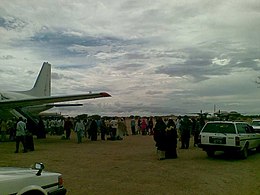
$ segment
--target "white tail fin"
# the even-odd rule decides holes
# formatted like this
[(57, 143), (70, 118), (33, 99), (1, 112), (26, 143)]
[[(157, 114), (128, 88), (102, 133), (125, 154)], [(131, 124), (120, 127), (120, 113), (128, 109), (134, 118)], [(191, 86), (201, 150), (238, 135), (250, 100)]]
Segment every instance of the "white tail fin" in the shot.
[(20, 92), (29, 95), (38, 97), (49, 96), (51, 95), (51, 64), (47, 63), (49, 62), (44, 62), (42, 66), (41, 71), (40, 71), (36, 81), (32, 89), (31, 90)]

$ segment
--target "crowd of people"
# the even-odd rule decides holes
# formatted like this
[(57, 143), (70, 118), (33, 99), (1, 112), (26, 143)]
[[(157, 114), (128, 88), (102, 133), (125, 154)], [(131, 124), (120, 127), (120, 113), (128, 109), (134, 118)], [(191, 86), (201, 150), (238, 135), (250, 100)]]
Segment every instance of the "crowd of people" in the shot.
[(14, 118), (10, 120), (6, 120), (8, 121), (2, 119), (0, 122), (1, 139), (0, 140), (1, 142), (10, 141), (15, 141), (15, 153), (18, 153), (19, 151), (19, 146), (21, 142), (23, 146), (23, 151), (24, 153), (28, 151), (34, 151), (33, 134), (33, 129), (35, 129), (34, 125), (33, 127), (31, 121), (28, 121), (20, 117), (19, 119)]
[[(16, 148), (15, 152), (18, 154), (20, 142), (23, 146), (23, 152), (32, 151), (34, 150), (33, 135), (36, 135), (38, 139), (46, 138), (46, 134), (53, 135), (62, 135), (62, 139), (70, 140), (72, 131), (76, 132), (77, 143), (82, 143), (82, 139), (86, 138), (92, 141), (97, 141), (100, 134), (100, 140), (122, 140), (124, 136), (128, 136), (127, 123), (125, 119), (120, 117), (102, 118), (78, 118), (66, 117), (68, 118), (52, 119), (39, 119), (38, 123), (36, 126), (32, 124), (30, 120), (26, 120), (22, 118), (5, 121), (6, 120), (0, 120), (1, 140), (3, 142), (8, 140), (16, 142)], [(177, 158), (177, 144), (180, 140), (180, 149), (188, 149), (190, 144), (191, 134), (194, 139), (194, 147), (198, 146), (198, 137), (201, 129), (205, 123), (203, 117), (198, 118), (185, 116), (180, 116), (175, 119), (158, 117), (137, 117), (131, 116), (129, 124), (131, 135), (148, 135), (153, 136), (157, 150), (158, 158), (159, 159)]]
[(194, 117), (190, 119), (189, 117), (185, 115), (184, 117), (179, 116), (176, 121), (175, 123), (173, 119), (170, 118), (166, 123), (161, 117), (157, 118), (155, 126), (153, 130), (154, 132), (154, 140), (156, 143), (157, 152), (159, 161), (160, 160), (165, 159), (170, 159), (177, 158), (177, 143), (179, 139), (181, 143), (181, 145), (180, 149), (188, 149), (189, 147), (191, 134), (194, 138), (194, 147), (198, 146), (199, 136), (200, 130), (201, 130), (205, 123), (203, 118), (201, 116), (199, 119), (195, 119)]

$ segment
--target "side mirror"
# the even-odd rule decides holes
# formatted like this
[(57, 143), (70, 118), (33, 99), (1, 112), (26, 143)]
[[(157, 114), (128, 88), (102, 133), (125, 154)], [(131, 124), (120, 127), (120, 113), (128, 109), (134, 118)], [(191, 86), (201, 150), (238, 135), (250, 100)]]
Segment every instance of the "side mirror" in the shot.
[(40, 176), (42, 171), (44, 168), (44, 164), (42, 163), (35, 163), (34, 165), (34, 169), (38, 170), (39, 171), (35, 174), (38, 176)]

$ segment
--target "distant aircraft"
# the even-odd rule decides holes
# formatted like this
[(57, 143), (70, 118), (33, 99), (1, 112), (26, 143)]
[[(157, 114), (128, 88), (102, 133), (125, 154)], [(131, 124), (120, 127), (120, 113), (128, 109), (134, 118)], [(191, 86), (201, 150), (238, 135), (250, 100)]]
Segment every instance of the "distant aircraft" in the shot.
[(202, 112), (202, 110), (199, 111), (201, 112), (191, 113), (188, 114), (194, 114), (198, 115), (198, 116), (203, 118), (206, 119), (208, 115), (212, 115), (210, 113), (206, 112)]
[[(32, 89), (25, 91), (20, 91), (0, 92), (0, 118), (6, 118), (14, 115), (14, 116), (18, 117), (23, 116), (21, 117), (26, 117), (30, 116), (30, 112), (34, 112), (36, 111), (39, 113), (43, 111), (59, 105), (52, 103), (77, 100), (90, 99), (94, 98), (111, 97), (111, 95), (105, 92), (73, 95), (67, 95), (51, 96), (51, 66), (48, 62), (44, 62), (42, 66), (41, 70), (34, 85)], [(66, 105), (62, 104), (59, 106), (71, 106), (70, 104)], [(74, 104), (76, 107), (82, 104)]]

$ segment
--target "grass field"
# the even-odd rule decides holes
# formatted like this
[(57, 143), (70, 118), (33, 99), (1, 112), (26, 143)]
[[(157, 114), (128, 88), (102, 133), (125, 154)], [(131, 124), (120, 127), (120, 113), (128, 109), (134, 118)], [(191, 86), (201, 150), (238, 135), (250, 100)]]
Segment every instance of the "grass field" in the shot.
[(10, 142), (0, 143), (0, 166), (15, 166), (28, 167), (35, 162), (43, 162), (45, 165), (45, 170), (59, 172), (63, 173), (64, 185), (67, 189), (69, 195), (104, 194), (112, 195), (123, 194), (145, 194), (149, 195), (164, 194), (229, 194), (246, 194), (250, 195), (255, 194), (260, 194), (260, 153), (253, 153), (245, 160), (241, 160), (233, 156), (227, 156), (220, 154), (213, 158), (208, 158), (205, 152), (198, 148), (192, 146), (187, 150), (182, 150), (178, 149), (178, 159), (157, 161), (156, 152), (152, 136), (127, 136), (121, 141), (103, 141), (99, 140), (94, 142), (84, 139), (82, 144), (77, 144), (75, 136), (73, 133), (71, 140), (61, 140), (59, 136), (48, 136), (47, 139), (40, 140), (34, 139), (35, 145), (35, 151), (26, 153), (14, 154), (15, 146), (15, 142)]

